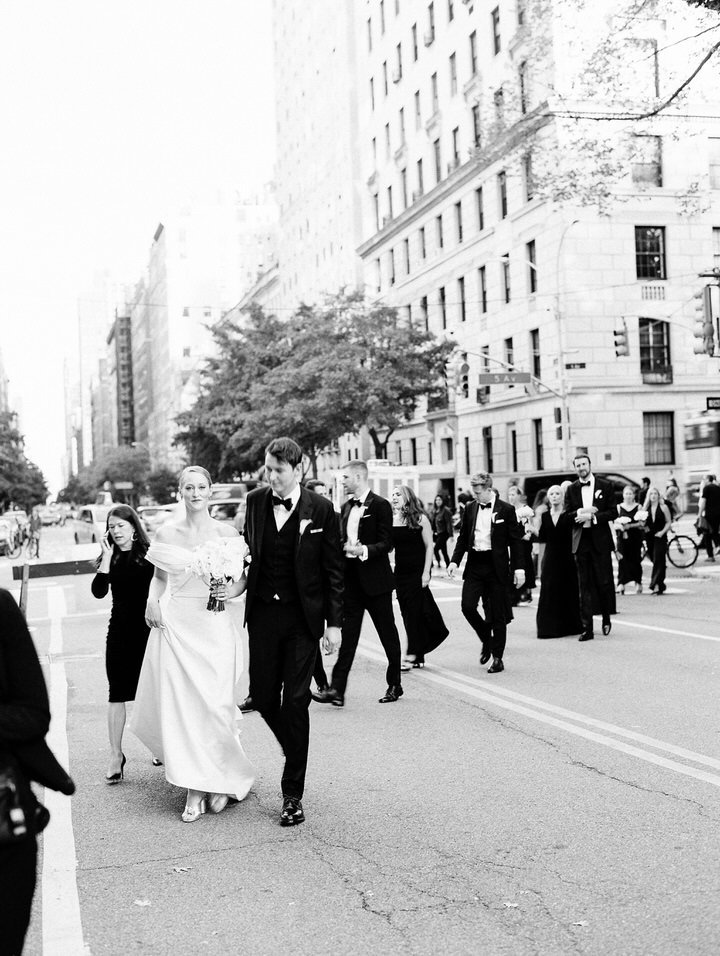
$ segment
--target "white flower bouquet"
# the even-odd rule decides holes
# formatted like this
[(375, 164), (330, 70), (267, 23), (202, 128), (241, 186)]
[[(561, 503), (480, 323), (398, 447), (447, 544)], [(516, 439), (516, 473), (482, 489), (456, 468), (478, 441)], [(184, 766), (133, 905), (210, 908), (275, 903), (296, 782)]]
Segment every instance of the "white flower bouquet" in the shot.
[(648, 511), (643, 509), (638, 509), (635, 515), (635, 520), (638, 522), (643, 522), (647, 520), (648, 516)]
[(242, 577), (249, 549), (242, 537), (214, 539), (196, 547), (192, 551), (190, 563), (186, 569), (209, 584), (210, 590), (207, 610), (214, 612), (221, 612), (225, 610), (225, 601), (216, 597), (217, 586), (224, 582), (237, 581)]
[(525, 525), (535, 517), (535, 513), (532, 508), (527, 505), (524, 505), (516, 509), (516, 515), (519, 521), (520, 521)]
[(632, 519), (627, 516), (620, 516), (615, 519), (614, 523), (614, 527), (618, 530), (624, 530), (625, 526), (630, 523)]

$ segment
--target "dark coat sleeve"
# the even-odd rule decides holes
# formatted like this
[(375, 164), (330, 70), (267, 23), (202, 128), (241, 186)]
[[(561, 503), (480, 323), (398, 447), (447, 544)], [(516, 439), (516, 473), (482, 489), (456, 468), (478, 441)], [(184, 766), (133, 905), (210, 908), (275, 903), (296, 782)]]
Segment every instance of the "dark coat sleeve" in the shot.
[(91, 592), (95, 597), (100, 599), (105, 597), (108, 594), (110, 577), (108, 574), (98, 572), (91, 583)]
[(23, 616), (12, 595), (4, 590), (0, 590), (0, 746), (25, 742), (44, 737), (49, 728), (50, 718), (48, 695), (42, 671), (32, 639)]
[(451, 561), (454, 564), (459, 565), (469, 546), (471, 532), (475, 514), (475, 509), (468, 504), (463, 508), (460, 528), (457, 537)]
[(323, 527), (321, 562), (323, 574), (325, 599), (325, 606), (324, 615), (327, 626), (341, 627), (343, 610), (342, 600), (344, 584), (344, 558), (340, 542), (340, 525), (336, 514), (331, 504), (323, 500), (322, 529)]
[(368, 555), (368, 561), (387, 555), (393, 550), (394, 546), (392, 535), (392, 509), (390, 503), (385, 499), (374, 495), (370, 506), (375, 518), (376, 542), (366, 544)]

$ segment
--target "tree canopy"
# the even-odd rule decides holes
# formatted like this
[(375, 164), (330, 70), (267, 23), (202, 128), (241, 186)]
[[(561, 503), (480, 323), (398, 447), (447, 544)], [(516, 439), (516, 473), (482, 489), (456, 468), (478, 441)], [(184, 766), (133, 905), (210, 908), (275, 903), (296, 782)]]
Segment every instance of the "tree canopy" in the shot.
[(223, 479), (256, 469), (262, 461), (263, 448), (274, 435), (292, 435), (306, 451), (314, 474), (319, 452), (334, 446), (342, 435), (367, 427), (374, 442), (376, 455), (383, 458), (388, 436), (404, 421), (410, 420), (423, 396), (435, 397), (444, 389), (443, 370), (454, 343), (437, 340), (432, 334), (407, 322), (394, 308), (366, 302), (361, 294), (341, 292), (314, 306), (303, 305), (285, 322), (255, 306), (239, 322), (225, 321), (213, 330), (217, 353), (208, 363), (197, 403), (177, 419), (180, 429), (175, 441), (184, 445), (191, 459), (201, 461)]
[(24, 440), (14, 424), (14, 417), (10, 412), (0, 413), (0, 511), (4, 511), (11, 505), (29, 511), (33, 506), (44, 503), (49, 493), (45, 480), (40, 469), (24, 455)]

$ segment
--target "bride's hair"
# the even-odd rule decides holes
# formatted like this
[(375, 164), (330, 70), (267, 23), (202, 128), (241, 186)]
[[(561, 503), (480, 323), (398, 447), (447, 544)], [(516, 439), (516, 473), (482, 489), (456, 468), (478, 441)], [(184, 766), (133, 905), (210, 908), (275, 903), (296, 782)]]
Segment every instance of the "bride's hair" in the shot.
[(194, 472), (203, 475), (207, 480), (209, 485), (212, 486), (212, 480), (210, 474), (204, 467), (197, 465), (189, 465), (184, 468), (181, 473), (179, 479), (179, 486), (183, 484), (184, 476), (189, 472)]

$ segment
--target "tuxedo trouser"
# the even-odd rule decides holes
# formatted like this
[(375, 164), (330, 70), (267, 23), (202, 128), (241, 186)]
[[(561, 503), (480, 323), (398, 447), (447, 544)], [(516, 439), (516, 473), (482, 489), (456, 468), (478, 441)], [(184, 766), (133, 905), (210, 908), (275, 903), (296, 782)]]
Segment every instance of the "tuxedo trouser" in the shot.
[(306, 623), (300, 602), (285, 603), (255, 599), (248, 620), (250, 662), (249, 673), (253, 704), (277, 738), (285, 754), (285, 763), (281, 782), (283, 796), (299, 798), (303, 796), (309, 744), (309, 725), (310, 683), (318, 650), (318, 639), (314, 638)]
[(397, 686), (401, 684), (401, 648), (399, 634), (395, 623), (391, 591), (376, 595), (368, 595), (346, 574), (343, 601), (344, 609), (342, 631), (342, 639), (337, 661), (332, 673), (332, 687), (344, 696), (349, 673), (354, 659), (360, 636), (365, 610), (369, 613), (384, 649), (388, 662), (386, 673), (387, 686)]
[[(483, 646), (488, 645), (493, 657), (502, 660), (506, 642), (507, 630), (506, 607), (508, 596), (506, 587), (499, 579), (495, 570), (492, 552), (473, 551), (468, 554), (461, 599), (461, 610), (465, 618), (481, 640)], [(482, 600), (484, 620), (477, 608)]]
[(23, 949), (23, 943), (30, 920), (32, 903), (36, 882), (37, 842), (35, 836), (31, 835), (12, 844), (7, 844), (0, 847), (0, 952), (9, 956), (19, 956)]
[(666, 575), (668, 543), (667, 534), (661, 537), (649, 536), (647, 539), (648, 555), (652, 562), (652, 569), (650, 583), (651, 590), (656, 588), (663, 592), (666, 588), (665, 579)]
[(614, 585), (612, 575), (612, 565), (609, 555), (596, 551), (583, 532), (575, 555), (579, 592), (581, 626), (584, 634), (591, 634), (593, 630), (593, 605), (592, 601), (593, 583), (600, 602), (600, 608), (603, 620), (610, 619)]

